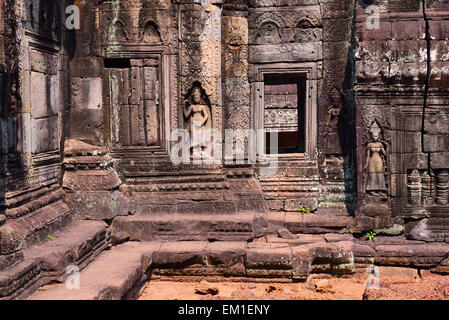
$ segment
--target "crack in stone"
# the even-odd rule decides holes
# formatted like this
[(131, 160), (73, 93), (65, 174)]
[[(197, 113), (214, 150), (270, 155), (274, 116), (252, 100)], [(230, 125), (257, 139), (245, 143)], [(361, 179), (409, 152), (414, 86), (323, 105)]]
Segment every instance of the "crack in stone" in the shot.
[(421, 0), (422, 2), (423, 17), (425, 22), (425, 34), (427, 57), (427, 71), (425, 84), (424, 89), (424, 98), (422, 112), (421, 135), (421, 149), (422, 153), (427, 154), (428, 163), (427, 163), (429, 175), (431, 170), (430, 163), (430, 153), (425, 151), (424, 143), (425, 125), (425, 118), (427, 106), (428, 95), (430, 78), (431, 74), (431, 40), (429, 24), (426, 13), (426, 0)]

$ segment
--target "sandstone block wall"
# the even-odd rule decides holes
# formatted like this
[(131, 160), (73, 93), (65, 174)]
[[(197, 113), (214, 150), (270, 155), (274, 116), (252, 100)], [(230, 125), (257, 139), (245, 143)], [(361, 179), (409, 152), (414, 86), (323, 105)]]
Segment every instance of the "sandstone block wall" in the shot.
[[(135, 214), (208, 213), (273, 212), (281, 215), (305, 205), (317, 213), (317, 222), (354, 217), (354, 228), (361, 232), (372, 230), (389, 235), (404, 235), (409, 238), (430, 241), (446, 241), (448, 205), (448, 102), (449, 70), (447, 1), (275, 0), (148, 0), (74, 1), (80, 10), (82, 24), (78, 31), (64, 28), (66, 2), (37, 0), (5, 1), (0, 6), (0, 267), (20, 258), (20, 249), (77, 218), (109, 220), (119, 215)], [(210, 165), (174, 165), (170, 159), (171, 148), (177, 143), (170, 138), (175, 129), (188, 129), (190, 119), (186, 111), (193, 102), (203, 110), (208, 126), (224, 135), (226, 129), (263, 129), (265, 120), (264, 97), (266, 76), (298, 76), (304, 84), (304, 152), (279, 156), (276, 174), (266, 178), (261, 173), (262, 163), (229, 164), (223, 161)], [(379, 28), (371, 29), (367, 23), (373, 13), (367, 10), (373, 4), (379, 11)], [(255, 155), (247, 140), (243, 139), (246, 161)], [(273, 112), (274, 123), (282, 123), (281, 112)]]

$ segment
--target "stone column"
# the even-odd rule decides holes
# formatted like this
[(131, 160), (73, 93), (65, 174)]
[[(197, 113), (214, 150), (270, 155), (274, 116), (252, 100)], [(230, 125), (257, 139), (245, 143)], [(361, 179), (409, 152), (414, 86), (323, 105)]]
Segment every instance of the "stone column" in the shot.
[(199, 86), (204, 90), (210, 105), (210, 127), (221, 132), (223, 127), (223, 115), (222, 104), (221, 51), (222, 46), (221, 39), (222, 32), (221, 29), (222, 0), (208, 0), (201, 3), (183, 3), (179, 5), (180, 18), (180, 71), (179, 75), (181, 92), (180, 97), (179, 127), (185, 128), (187, 119), (182, 116), (184, 107), (183, 103), (194, 86)]
[(323, 15), (322, 35), (323, 51), (323, 78), (319, 85), (318, 121), (319, 143), (320, 173), (323, 183), (323, 189), (321, 193), (321, 207), (332, 213), (336, 212), (353, 214), (355, 205), (355, 133), (354, 129), (355, 107), (353, 93), (353, 78), (354, 61), (352, 60), (353, 50), (352, 46), (354, 9), (354, 0), (325, 0), (319, 1)]
[[(250, 86), (248, 78), (248, 18), (245, 16), (246, 12), (238, 11), (231, 11), (233, 6), (229, 5), (222, 19), (222, 46), (223, 44), (222, 57), (223, 91), (223, 99), (225, 107), (224, 112), (224, 123), (225, 129), (240, 130), (248, 131), (251, 127), (250, 118)], [(243, 140), (245, 159), (248, 155), (248, 143)]]
[(105, 123), (109, 120), (106, 115), (103, 102), (104, 74), (104, 66), (100, 51), (99, 35), (101, 26), (98, 9), (95, 1), (76, 2), (82, 19), (81, 29), (71, 31), (68, 37), (68, 52), (72, 55), (69, 74), (71, 89), (71, 101), (67, 123), (67, 135), (64, 145), (64, 174), (62, 182), (66, 192), (65, 201), (75, 213), (76, 217), (102, 220), (112, 218), (121, 213), (120, 206), (123, 202), (117, 189), (121, 182), (115, 169), (111, 158), (108, 153)]

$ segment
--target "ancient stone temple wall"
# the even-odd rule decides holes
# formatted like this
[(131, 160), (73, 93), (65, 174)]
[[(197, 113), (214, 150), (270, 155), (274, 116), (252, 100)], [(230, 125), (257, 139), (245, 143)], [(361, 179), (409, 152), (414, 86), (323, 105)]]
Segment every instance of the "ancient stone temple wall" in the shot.
[[(321, 64), (322, 56), (322, 15), (318, 2), (310, 4), (301, 2), (281, 3), (270, 1), (252, 1), (249, 11), (249, 78), (251, 85), (251, 97), (252, 125), (255, 130), (265, 129), (277, 132), (279, 137), (283, 131), (290, 131), (287, 125), (293, 111), (285, 108), (291, 103), (286, 97), (286, 103), (278, 102), (290, 90), (287, 80), (281, 78), (287, 75), (303, 79), (303, 84), (297, 86), (296, 92), (298, 103), (292, 103), (298, 109), (294, 117), (304, 141), (300, 141), (301, 146), (290, 154), (278, 154), (278, 168), (276, 174), (265, 177), (260, 175), (261, 185), (270, 210), (279, 211), (296, 211), (302, 203), (313, 209), (318, 208), (318, 197), (320, 189), (316, 147), (317, 125), (317, 89), (322, 70)], [(275, 78), (269, 83), (268, 76)], [(297, 104), (302, 100), (302, 108)], [(269, 125), (278, 129), (268, 129)]]
[[(373, 9), (371, 1), (332, 0), (172, 0), (132, 0), (76, 1), (82, 22), (77, 30), (62, 27), (68, 3), (40, 0), (2, 1), (0, 20), (0, 175), (0, 268), (21, 259), (21, 247), (26, 248), (74, 219), (105, 220), (117, 229), (136, 234), (135, 239), (248, 239), (285, 226), (295, 231), (318, 233), (351, 230), (362, 233), (372, 230), (384, 235), (404, 235), (411, 239), (445, 242), (447, 233), (448, 193), (448, 86), (447, 1), (378, 1)], [(243, 146), (241, 162), (226, 156)], [(198, 131), (203, 138), (208, 131), (214, 134), (207, 141), (197, 141), (193, 138)], [(256, 146), (251, 139), (250, 130), (263, 132)], [(296, 212), (304, 205), (314, 213), (304, 218)], [(266, 161), (275, 165), (275, 171), (266, 175)], [(273, 135), (278, 137), (278, 151), (272, 148)], [(379, 9), (379, 26), (371, 19)]]
[(323, 56), (322, 73), (323, 77), (318, 89), (319, 100), (318, 105), (318, 155), (320, 163), (320, 175), (323, 188), (320, 197), (321, 207), (326, 208), (330, 212), (338, 212), (354, 214), (355, 200), (355, 189), (356, 169), (354, 165), (355, 155), (355, 135), (354, 124), (355, 110), (353, 86), (354, 80), (354, 63), (353, 59), (354, 35), (353, 25), (354, 13), (354, 1), (320, 1), (323, 18), (323, 40), (322, 44)]
[[(295, 211), (302, 205), (327, 213), (344, 215), (353, 210), (353, 153), (350, 140), (353, 136), (342, 129), (351, 126), (353, 108), (351, 96), (351, 61), (347, 59), (350, 49), (353, 6), (350, 1), (333, 2), (303, 1), (284, 2), (250, 1), (169, 2), (165, 1), (108, 1), (100, 4), (87, 3), (80, 7), (84, 20), (82, 28), (69, 35), (75, 43), (71, 65), (72, 102), (66, 149), (64, 184), (69, 205), (78, 207), (80, 216), (96, 216), (94, 212), (85, 209), (84, 203), (103, 208), (101, 217), (111, 217), (128, 212), (162, 212), (202, 210), (196, 198), (215, 211), (232, 212), (243, 210)], [(222, 143), (227, 140), (244, 146), (244, 162), (238, 163), (221, 158), (212, 165), (196, 165), (194, 161), (187, 165), (173, 165), (170, 154), (178, 136), (171, 137), (177, 129), (192, 130), (192, 107), (195, 92), (202, 96), (199, 103), (207, 119), (202, 130), (213, 130), (222, 135)], [(227, 128), (248, 134), (248, 130), (265, 130), (279, 132), (287, 143), (294, 143), (298, 150), (277, 155), (275, 176), (262, 177), (254, 160), (259, 156), (247, 138), (226, 137)], [(294, 78), (298, 82), (290, 99), (269, 91), (293, 85), (270, 85), (264, 81), (287, 81)], [(284, 111), (283, 99), (291, 100)], [(227, 151), (223, 145), (221, 152), (224, 156)], [(291, 77), (281, 80), (275, 77)]]
[(419, 1), (385, 1), (380, 3), (380, 29), (370, 31), (366, 23), (368, 5), (357, 4), (356, 34), (357, 46), (355, 55), (356, 61), (357, 149), (358, 193), (358, 212), (361, 224), (366, 229), (376, 228), (388, 234), (401, 234), (404, 224), (406, 237), (424, 240), (444, 240), (446, 232), (444, 217), (447, 213), (446, 174), (447, 153), (441, 151), (445, 149), (446, 133), (444, 122), (447, 115), (447, 93), (445, 57), (447, 53), (446, 37), (441, 34), (447, 24), (444, 16), (437, 13), (448, 9), (445, 2)]
[(21, 249), (38, 242), (47, 235), (67, 224), (71, 219), (69, 208), (62, 202), (64, 195), (60, 185), (61, 173), (61, 142), (64, 138), (63, 123), (68, 100), (67, 96), (68, 64), (67, 52), (63, 51), (62, 17), (63, 3), (46, 1), (30, 1), (2, 1), (1, 28), (2, 108), (1, 117), (2, 171), (2, 209), (0, 233), (1, 244), (0, 255), (0, 268), (17, 259)]
[[(307, 276), (314, 261), (328, 261), (315, 269), (341, 272), (330, 265), (337, 261), (349, 274), (355, 271), (355, 264), (395, 264), (428, 268), (440, 265), (447, 272), (447, 244), (422, 242), (448, 242), (449, 186), (449, 44), (449, 5), (447, 0), (110, 0), (100, 1), (2, 0), (0, 10), (0, 298), (24, 295), (51, 281), (63, 281), (65, 267), (71, 263), (84, 267), (108, 245), (108, 234), (112, 234), (113, 245), (126, 240), (151, 241), (202, 241), (201, 248), (194, 244), (195, 257), (180, 262), (178, 243), (159, 244), (164, 267), (203, 263), (203, 248), (218, 241), (242, 242), (221, 247), (227, 252), (235, 245), (249, 251), (243, 259), (245, 275), (270, 276), (277, 274)], [(68, 28), (66, 7), (75, 4), (79, 10), (80, 27)], [(359, 241), (370, 230), (383, 238), (361, 249)], [(316, 239), (326, 244), (323, 250), (300, 245)], [(272, 242), (290, 240), (280, 252)], [(284, 252), (295, 261), (285, 270)], [(344, 253), (331, 244), (343, 240)], [(51, 242), (53, 232), (59, 232), (60, 242)], [(409, 244), (415, 250), (410, 258)]]
[[(66, 143), (64, 186), (70, 206), (80, 207), (78, 211), (83, 217), (108, 218), (127, 213), (219, 212), (226, 213), (236, 212), (238, 205), (243, 211), (263, 208), (260, 190), (249, 166), (227, 173), (222, 170), (222, 158), (211, 164), (199, 164), (189, 158), (187, 163), (174, 165), (169, 156), (177, 141), (176, 130), (183, 129), (192, 134), (194, 108), (198, 108), (206, 119), (203, 130), (213, 130), (224, 137), (224, 129), (228, 122), (240, 123), (240, 128), (249, 129), (249, 83), (244, 84), (247, 77), (247, 67), (244, 56), (248, 50), (238, 46), (247, 46), (247, 5), (224, 6), (227, 16), (222, 16), (223, 2), (212, 1), (205, 3), (158, 1), (109, 1), (101, 4), (91, 3), (84, 6), (82, 11), (88, 19), (84, 29), (76, 31), (77, 42), (86, 44), (76, 48), (71, 65), (72, 75), (72, 103), (69, 139)], [(241, 99), (247, 99), (245, 118), (233, 118), (226, 115), (232, 108), (241, 112)], [(85, 209), (86, 202), (92, 206), (104, 208), (99, 212)], [(229, 107), (223, 108), (223, 96), (230, 101)], [(227, 176), (236, 182), (246, 181), (244, 185), (227, 180)], [(232, 15), (237, 15), (237, 20), (230, 21)], [(229, 54), (238, 54), (230, 61)]]
[[(121, 201), (115, 190), (121, 181), (113, 167), (112, 159), (109, 155), (106, 147), (109, 140), (106, 132), (105, 107), (103, 100), (103, 81), (104, 63), (101, 57), (99, 43), (102, 35), (98, 31), (100, 27), (100, 13), (95, 2), (89, 1), (77, 4), (80, 11), (80, 29), (70, 31), (68, 36), (69, 40), (68, 44), (71, 54), (70, 69), (71, 105), (67, 123), (67, 136), (64, 147), (64, 174), (62, 185), (66, 192), (65, 200), (79, 218), (92, 218), (106, 219), (115, 216)], [(108, 33), (107, 28), (103, 32)], [(77, 205), (81, 203), (88, 205)]]
[[(101, 4), (89, 3), (81, 8), (87, 22), (71, 36), (77, 40), (71, 65), (72, 79), (72, 104), (66, 153), (64, 184), (71, 207), (87, 202), (92, 206), (100, 206), (105, 218), (128, 212), (146, 212), (201, 211), (198, 199), (214, 211), (265, 210), (294, 212), (302, 205), (334, 215), (352, 213), (354, 205), (354, 133), (351, 129), (354, 111), (352, 94), (353, 62), (348, 58), (351, 54), (353, 3), (349, 1), (330, 2), (306, 1), (281, 2), (259, 1), (211, 1), (207, 3), (151, 1), (109, 1)], [(247, 138), (231, 137), (231, 142), (244, 145), (244, 162), (238, 163), (221, 158), (212, 165), (174, 165), (169, 158), (171, 149), (178, 141), (172, 139), (175, 130), (191, 128), (193, 96), (198, 89), (206, 119), (203, 130), (214, 130), (222, 135), (222, 141), (226, 142), (226, 130), (265, 130), (279, 132), (287, 141), (296, 139), (296, 151), (276, 155), (276, 175), (264, 177), (259, 171), (259, 164), (249, 161), (259, 156)], [(275, 92), (293, 84), (270, 85), (264, 81), (288, 81), (275, 78), (287, 76), (300, 82), (289, 99)], [(80, 215), (96, 215), (81, 205)], [(69, 151), (73, 145), (79, 145), (79, 155)], [(284, 111), (283, 99), (291, 100)], [(81, 156), (83, 147), (89, 149)]]

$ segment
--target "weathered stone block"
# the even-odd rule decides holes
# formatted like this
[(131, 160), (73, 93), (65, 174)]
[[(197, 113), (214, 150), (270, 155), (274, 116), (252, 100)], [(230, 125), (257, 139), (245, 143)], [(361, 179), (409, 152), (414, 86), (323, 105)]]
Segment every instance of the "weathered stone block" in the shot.
[(334, 42), (345, 41), (349, 42), (351, 34), (351, 25), (352, 19), (349, 18), (345, 19), (341, 18), (339, 19), (327, 19), (323, 20), (323, 41), (329, 41)]
[(427, 108), (425, 116), (425, 132), (428, 134), (432, 134), (436, 135), (445, 134), (449, 135), (449, 109), (445, 108)]
[(405, 234), (408, 239), (419, 240), (429, 242), (439, 241), (440, 242), (446, 241), (447, 237), (449, 234), (449, 228), (447, 227), (448, 219), (444, 218), (435, 218), (427, 218), (416, 221), (411, 221), (405, 225)]
[(302, 246), (298, 246), (296, 247), (292, 247), (292, 264), (293, 268), (292, 273), (292, 280), (303, 280), (307, 278), (310, 272), (313, 258), (312, 254), (309, 252), (309, 248), (306, 248)]
[(213, 243), (208, 243), (205, 249), (207, 265), (210, 266), (217, 266), (230, 267), (238, 263), (243, 262), (245, 257), (246, 251), (246, 246), (244, 242), (211, 242)]
[(31, 67), (32, 71), (43, 73), (46, 73), (47, 71), (48, 58), (46, 54), (36, 51), (32, 50), (30, 54)]
[(392, 39), (399, 40), (414, 40), (423, 39), (426, 31), (426, 27), (424, 18), (424, 16), (422, 20), (405, 20), (393, 21), (391, 24), (391, 31)]
[(443, 152), (449, 150), (449, 134), (431, 135), (425, 134), (424, 137), (424, 151), (427, 152)]
[(251, 0), (250, 3), (252, 7), (268, 7), (287, 6), (300, 6), (313, 5), (318, 4), (318, 0)]
[(362, 23), (356, 23), (356, 32), (359, 42), (370, 41), (384, 41), (392, 38), (391, 22), (387, 21), (380, 21), (379, 23), (380, 29), (367, 29), (366, 27), (367, 19), (360, 18), (357, 20), (362, 20)]
[(321, 0), (319, 1), (323, 14), (323, 18), (327, 19), (341, 17), (348, 17), (352, 16), (353, 10), (353, 4), (355, 3), (350, 0), (342, 0), (338, 1), (328, 0)]
[(24, 259), (22, 251), (18, 251), (13, 253), (4, 255), (0, 255), (0, 272), (5, 269), (12, 266), (12, 265), (16, 264)]
[(323, 61), (323, 85), (322, 90), (325, 92), (330, 92), (336, 83), (343, 83), (347, 73), (348, 68), (347, 70), (348, 62), (346, 58), (341, 60), (327, 60)]
[(64, 201), (71, 209), (76, 217), (80, 219), (101, 220), (112, 219), (120, 215), (128, 215), (128, 203), (126, 198), (121, 195), (119, 191), (87, 191), (83, 190), (81, 191), (76, 191), (72, 193), (67, 193)]
[(385, 217), (364, 217), (360, 216), (355, 218), (355, 224), (353, 228), (354, 231), (360, 233), (367, 232), (373, 230), (378, 234), (391, 235), (398, 235), (402, 234), (403, 230), (403, 220), (399, 218)]
[(49, 79), (45, 74), (37, 72), (31, 71), (31, 113), (34, 118), (38, 118), (48, 116), (52, 114), (49, 109), (49, 105), (50, 105), (48, 100), (49, 96), (48, 94), (50, 85)]
[(392, 131), (392, 135), (394, 143), (392, 143), (392, 148), (391, 153), (417, 153), (421, 151), (421, 133), (419, 132)]
[(266, 63), (294, 61), (314, 61), (322, 58), (322, 51), (321, 44), (317, 42), (312, 43), (289, 43), (278, 45), (265, 45), (249, 46), (249, 61), (252, 63)]
[(323, 59), (328, 60), (342, 60), (347, 59), (349, 47), (349, 42), (342, 41), (344, 42), (323, 42)]
[(431, 153), (430, 156), (430, 162), (431, 168), (436, 169), (444, 169), (448, 168), (449, 158), (449, 154), (444, 152), (440, 153)]
[(80, 110), (100, 110), (102, 106), (102, 78), (79, 78), (75, 77), (72, 81), (72, 102), (73, 108)]
[(5, 224), (0, 229), (0, 255), (9, 255), (21, 251), (22, 247), (22, 240), (18, 232), (12, 226)]
[(448, 38), (449, 30), (449, 20), (429, 20), (429, 28), (430, 34), (432, 39), (437, 40), (444, 40)]
[(207, 242), (195, 241), (187, 241), (185, 242), (181, 242), (171, 243), (167, 242), (162, 244), (161, 248), (157, 251), (153, 253), (153, 265), (157, 267), (158, 266), (169, 267), (186, 267), (195, 264), (205, 265), (205, 259), (204, 254)]
[(58, 74), (53, 75), (49, 76), (49, 87), (48, 87), (50, 99), (49, 100), (49, 106), (50, 114), (53, 115), (57, 115), (59, 110), (60, 110), (60, 78)]
[(246, 258), (246, 269), (292, 269), (292, 252), (288, 244), (283, 243), (275, 244), (263, 243), (259, 246), (255, 243), (247, 249)]
[(31, 130), (31, 114), (29, 113), (23, 113), (22, 115), (23, 141), (22, 140), (23, 146), (23, 152), (26, 154), (31, 154), (32, 137)]
[(449, 251), (449, 245), (445, 244), (439, 244), (436, 243), (432, 244), (426, 244), (413, 246), (407, 245), (380, 245), (376, 246), (376, 252), (375, 263), (382, 265), (412, 266), (415, 267), (428, 267), (437, 266), (446, 256)]
[(52, 118), (35, 119), (31, 119), (31, 133), (32, 137), (31, 144), (31, 152), (34, 154), (58, 149), (59, 131), (58, 121), (58, 117), (50, 117)]
[(95, 78), (103, 76), (103, 62), (101, 59), (92, 57), (76, 57), (70, 61), (70, 67), (71, 74), (73, 78)]
[(103, 128), (104, 123), (102, 110), (73, 110), (71, 114), (70, 133), (70, 137), (74, 139), (83, 140), (87, 141), (93, 144), (99, 144), (104, 142), (103, 133), (104, 135)]

